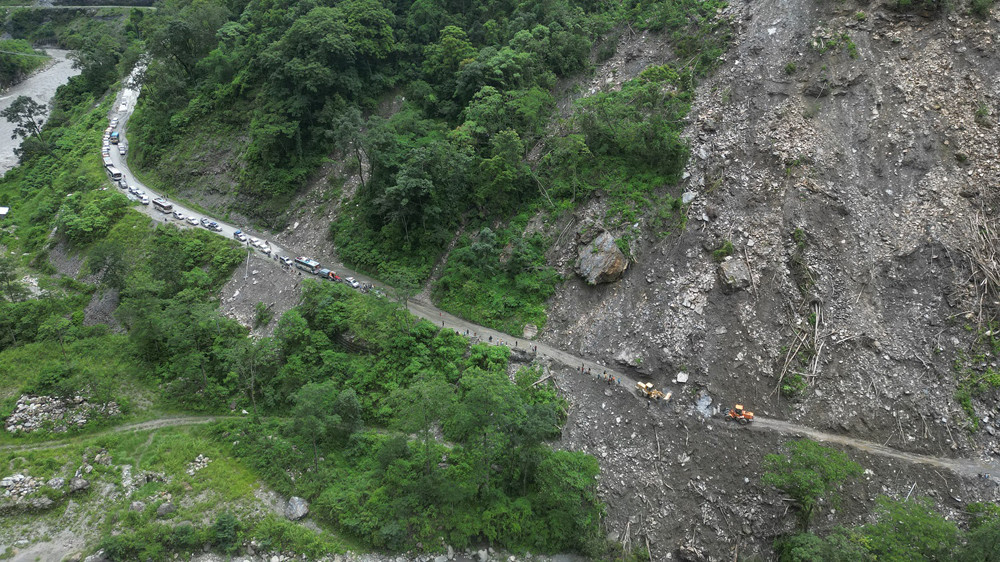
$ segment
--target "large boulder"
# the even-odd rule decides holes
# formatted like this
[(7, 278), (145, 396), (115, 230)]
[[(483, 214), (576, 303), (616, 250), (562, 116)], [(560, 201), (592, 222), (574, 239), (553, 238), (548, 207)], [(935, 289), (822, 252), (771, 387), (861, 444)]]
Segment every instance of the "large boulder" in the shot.
[(308, 508), (308, 503), (302, 497), (291, 497), (288, 502), (285, 509), (285, 515), (288, 519), (293, 521), (301, 519), (307, 515), (309, 511)]
[(168, 501), (163, 503), (157, 508), (156, 513), (157, 517), (161, 518), (173, 513), (176, 511), (175, 505), (171, 502)]
[(590, 285), (613, 282), (619, 279), (628, 266), (629, 262), (627, 258), (618, 247), (614, 238), (609, 232), (604, 231), (589, 243), (579, 246), (578, 257), (576, 264), (576, 272)]
[(745, 289), (751, 285), (750, 271), (744, 261), (737, 259), (727, 258), (720, 265), (718, 269), (718, 275), (722, 284), (723, 292), (729, 294)]
[(69, 489), (70, 493), (88, 489), (90, 485), (89, 481), (78, 477), (76, 477), (71, 479)]

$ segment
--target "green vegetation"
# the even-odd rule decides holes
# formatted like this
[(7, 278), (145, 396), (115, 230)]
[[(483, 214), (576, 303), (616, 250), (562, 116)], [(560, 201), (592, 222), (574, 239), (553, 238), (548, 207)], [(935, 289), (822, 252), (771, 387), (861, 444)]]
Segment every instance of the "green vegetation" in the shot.
[[(309, 498), (315, 516), (367, 545), (394, 550), (414, 548), (415, 543), (431, 544), (439, 536), (458, 548), (482, 539), (513, 549), (596, 551), (600, 546), (598, 525), (602, 508), (595, 494), (596, 460), (584, 454), (552, 451), (544, 442), (559, 435), (567, 407), (550, 386), (531, 386), (541, 375), (537, 369), (522, 369), (512, 386), (506, 376), (508, 350), (479, 344), (470, 348), (465, 338), (424, 321), (414, 323), (393, 303), (364, 296), (339, 285), (305, 282), (302, 305), (283, 315), (274, 338), (284, 359), (283, 364), (258, 369), (255, 384), (258, 406), (292, 414), (290, 420), (272, 418), (261, 424), (231, 421), (216, 429), (220, 442), (233, 443), (231, 453), (255, 468), (276, 492)], [(445, 441), (434, 438), (434, 428), (440, 428)], [(248, 401), (249, 387), (244, 385), (243, 401)], [(312, 467), (292, 478), (304, 466)]]
[(794, 74), (797, 70), (797, 66), (795, 62), (790, 62), (785, 65), (784, 70), (785, 74), (790, 76)]
[(801, 294), (805, 296), (815, 286), (816, 280), (814, 272), (807, 262), (805, 253), (808, 248), (809, 242), (808, 236), (805, 230), (801, 228), (796, 228), (791, 234), (791, 236), (794, 246), (789, 262), (789, 268), (792, 274), (793, 279)]
[[(34, 50), (29, 42), (19, 39), (0, 40), (0, 89), (4, 89), (23, 80), (33, 71), (43, 66), (49, 59), (43, 52)], [(16, 54), (23, 53), (23, 55)]]
[(712, 256), (715, 261), (721, 262), (734, 253), (735, 249), (731, 241), (727, 240), (723, 240), (717, 249), (712, 252)]
[[(154, 56), (131, 128), (135, 142), (129, 159), (161, 184), (187, 191), (208, 189), (231, 194), (235, 209), (269, 225), (282, 225), (293, 196), (330, 153), (349, 159), (362, 175), (351, 204), (342, 205), (330, 232), (341, 259), (386, 281), (403, 278), (420, 285), (456, 237), (489, 229), (502, 241), (521, 236), (510, 227), (537, 213), (557, 217), (596, 192), (612, 196), (607, 226), (631, 225), (650, 213), (670, 215), (658, 202), (678, 180), (688, 153), (680, 135), (697, 79), (711, 69), (728, 42), (728, 23), (718, 15), (725, 4), (719, 0), (612, 4), (556, 2), (457, 4), (396, 4), (359, 0), (327, 7), (287, 2), (238, 4), (171, 0), (136, 24)], [(448, 259), (444, 278), (433, 291), (435, 301), (450, 311), (516, 332), (526, 323), (544, 324), (543, 304), (556, 280), (543, 256), (551, 242), (544, 235), (525, 242), (520, 257), (530, 259), (525, 271), (514, 271), (503, 252), (489, 253), (500, 260), (471, 259), (467, 251), (480, 237), (474, 233), (458, 241), (459, 259)], [(558, 79), (582, 74), (597, 38), (624, 25), (663, 32), (678, 58), (675, 63), (649, 69), (617, 91), (604, 92), (579, 100), (556, 135), (550, 126), (556, 101), (550, 92)], [(221, 158), (240, 161), (209, 186), (188, 172)], [(389, 94), (407, 100), (390, 112), (379, 105)], [(674, 220), (660, 234), (684, 223)]]
[(974, 115), (974, 119), (977, 124), (986, 128), (992, 128), (993, 123), (990, 118), (991, 112), (989, 105), (984, 102), (977, 103), (977, 106)]
[[(341, 541), (273, 518), (263, 519), (239, 511), (258, 477), (283, 494), (297, 494), (312, 501), (314, 517), (357, 544), (386, 549), (410, 549), (444, 535), (455, 547), (485, 541), (507, 548), (595, 553), (604, 548), (599, 526), (603, 508), (596, 496), (597, 461), (586, 454), (553, 451), (545, 442), (559, 437), (567, 406), (549, 385), (531, 385), (542, 376), (537, 369), (522, 369), (513, 385), (506, 376), (508, 349), (470, 345), (465, 338), (413, 319), (394, 302), (363, 295), (341, 285), (305, 283), (302, 305), (280, 317), (274, 338), (249, 339), (246, 329), (220, 314), (215, 294), (244, 256), (238, 244), (199, 229), (180, 230), (132, 212), (118, 190), (109, 190), (95, 153), (110, 100), (98, 104), (83, 94), (75, 105), (61, 103), (66, 114), (43, 131), (50, 150), (25, 155), (25, 163), (0, 180), (0, 198), (13, 204), (9, 225), (0, 234), (0, 242), (14, 252), (0, 260), (0, 386), (6, 411), (21, 393), (81, 394), (93, 400), (119, 400), (133, 415), (148, 407), (221, 412), (231, 407), (253, 409), (252, 418), (228, 422), (213, 431), (211, 444), (196, 430), (178, 433), (160, 446), (139, 447), (136, 436), (94, 438), (118, 461), (175, 475), (175, 481), (147, 483), (132, 499), (149, 500), (143, 512), (120, 506), (100, 520), (104, 546), (115, 560), (164, 559), (206, 544), (228, 553), (248, 538), (309, 554), (342, 551)], [(114, 334), (108, 325), (86, 325), (84, 309), (93, 297), (111, 291), (118, 297), (115, 319), (127, 332)], [(47, 477), (72, 464), (62, 455), (83, 453), (72, 446), (71, 453), (36, 452), (10, 465)], [(211, 488), (209, 495), (178, 511), (178, 525), (156, 522), (155, 507), (165, 491), (176, 497), (196, 497)], [(55, 274), (47, 258), (55, 251), (81, 257), (80, 275), (93, 275), (93, 287)], [(536, 242), (528, 240), (508, 257), (521, 267), (538, 262)], [(41, 295), (31, 296), (18, 279), (30, 264), (37, 264)], [(194, 477), (184, 476), (187, 464), (202, 453), (216, 460)], [(118, 472), (101, 467), (91, 477), (114, 480)], [(511, 270), (511, 282), (526, 283), (525, 274)], [(228, 474), (225, 484), (213, 479)]]
[(970, 5), (970, 11), (976, 16), (984, 19), (988, 18), (990, 11), (996, 0), (971, 0)]
[(844, 454), (809, 441), (792, 441), (787, 455), (766, 455), (764, 482), (775, 486), (792, 496), (799, 508), (799, 532), (778, 538), (773, 546), (780, 562), (915, 561), (950, 561), (975, 562), (1000, 560), (1000, 506), (990, 503), (971, 503), (966, 508), (969, 517), (969, 532), (963, 532), (955, 524), (934, 511), (934, 502), (929, 498), (916, 497), (899, 500), (882, 496), (878, 498), (872, 523), (853, 528), (835, 527), (822, 536), (807, 530), (813, 509), (821, 502), (835, 503), (834, 490), (863, 472), (861, 467), (848, 459)]
[(513, 334), (520, 333), (525, 324), (532, 323), (542, 329), (546, 318), (543, 302), (554, 293), (555, 287), (560, 278), (553, 268), (546, 265), (544, 254), (546, 240), (538, 234), (528, 238), (519, 235), (524, 226), (516, 222), (498, 234), (487, 228), (482, 229), (475, 238), (463, 237), (451, 253), (440, 281), (435, 285), (434, 294), (440, 306), (474, 322)]
[(798, 440), (789, 443), (789, 452), (784, 455), (771, 454), (765, 456), (763, 483), (777, 487), (788, 494), (796, 503), (799, 515), (799, 526), (804, 531), (808, 530), (811, 519), (817, 507), (823, 503), (836, 504), (836, 490), (847, 480), (860, 476), (863, 471), (862, 467), (852, 461), (843, 453), (809, 440)]

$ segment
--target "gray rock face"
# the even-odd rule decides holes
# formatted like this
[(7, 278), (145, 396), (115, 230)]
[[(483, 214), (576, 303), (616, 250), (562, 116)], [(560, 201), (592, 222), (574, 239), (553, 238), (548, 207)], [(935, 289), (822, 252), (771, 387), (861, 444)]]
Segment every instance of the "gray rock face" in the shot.
[(81, 478), (76, 477), (72, 479), (71, 478), (70, 483), (69, 490), (71, 493), (88, 489), (90, 485), (89, 481)]
[(157, 517), (164, 517), (176, 511), (176, 508), (172, 502), (165, 502), (158, 507), (156, 511)]
[(130, 503), (130, 510), (136, 512), (141, 512), (146, 508), (145, 503), (139, 501), (135, 501)]
[(618, 247), (612, 235), (608, 232), (603, 232), (590, 243), (582, 245), (578, 251), (578, 258), (576, 264), (576, 272), (590, 285), (613, 282), (619, 279), (630, 263)]
[(718, 267), (718, 273), (722, 286), (724, 292), (728, 294), (734, 293), (739, 290), (745, 289), (751, 285), (750, 272), (743, 260), (729, 258)]
[(41, 510), (48, 509), (54, 505), (54, 501), (46, 497), (39, 497), (31, 500), (31, 506), (36, 509)]
[(293, 521), (301, 519), (307, 515), (309, 511), (308, 508), (308, 503), (302, 497), (291, 497), (288, 502), (285, 509), (285, 515), (288, 519)]
[(107, 558), (103, 550), (99, 550), (99, 551), (85, 558), (83, 562), (107, 562)]
[(62, 488), (65, 484), (65, 479), (61, 477), (53, 477), (47, 482), (47, 486), (55, 489)]

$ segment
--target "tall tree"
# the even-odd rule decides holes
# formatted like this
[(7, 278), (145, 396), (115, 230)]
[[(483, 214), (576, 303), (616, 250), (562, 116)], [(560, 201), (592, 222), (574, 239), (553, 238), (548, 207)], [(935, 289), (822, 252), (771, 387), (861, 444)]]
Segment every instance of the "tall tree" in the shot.
[(11, 139), (24, 138), (32, 136), (43, 142), (42, 127), (46, 113), (46, 108), (28, 96), (20, 95), (8, 107), (0, 111), (0, 115), (15, 126)]
[(15, 259), (9, 256), (0, 256), (0, 288), (8, 300), (12, 302), (17, 302), (23, 300), (26, 291), (22, 283), (18, 282), (17, 263)]
[[(257, 340), (247, 338), (231, 350), (230, 360), (232, 367), (238, 375), (242, 386), (251, 403), (254, 420), (258, 417), (257, 399), (263, 387), (268, 387), (271, 380), (277, 373), (279, 350), (273, 338), (264, 338)], [(273, 401), (269, 397), (268, 403)]]

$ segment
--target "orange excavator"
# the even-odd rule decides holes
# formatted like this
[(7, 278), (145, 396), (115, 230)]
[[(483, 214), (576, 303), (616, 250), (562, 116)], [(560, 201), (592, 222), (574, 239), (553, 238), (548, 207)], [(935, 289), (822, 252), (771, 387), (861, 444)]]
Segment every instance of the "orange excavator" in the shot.
[(734, 408), (729, 410), (727, 417), (726, 419), (738, 421), (740, 424), (745, 425), (751, 423), (754, 418), (753, 412), (745, 410), (742, 404), (736, 404)]

